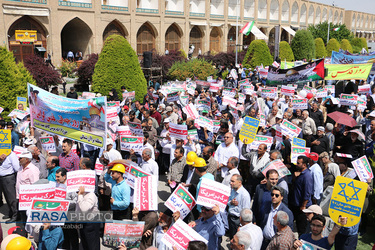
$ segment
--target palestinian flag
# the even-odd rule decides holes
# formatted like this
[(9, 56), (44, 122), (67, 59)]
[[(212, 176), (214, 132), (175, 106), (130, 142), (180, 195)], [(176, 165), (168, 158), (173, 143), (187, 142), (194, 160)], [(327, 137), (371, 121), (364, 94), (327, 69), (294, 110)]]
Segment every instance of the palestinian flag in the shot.
[(254, 21), (250, 22), (249, 22), (240, 30), (240, 34), (241, 33), (247, 36), (248, 35), (249, 35), (251, 31), (253, 26), (254, 26)]
[(340, 27), (336, 27), (338, 28), (334, 28), (333, 31), (339, 31)]

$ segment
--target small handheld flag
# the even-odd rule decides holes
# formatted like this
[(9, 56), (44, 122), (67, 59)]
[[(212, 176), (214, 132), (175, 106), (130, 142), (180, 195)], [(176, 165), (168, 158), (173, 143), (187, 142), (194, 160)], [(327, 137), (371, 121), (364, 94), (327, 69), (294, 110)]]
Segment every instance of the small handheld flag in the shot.
[(340, 27), (336, 27), (338, 28), (334, 28), (333, 31), (339, 31)]
[(240, 30), (240, 34), (241, 33), (247, 36), (248, 35), (250, 34), (251, 30), (254, 25), (254, 21), (250, 22), (249, 22)]

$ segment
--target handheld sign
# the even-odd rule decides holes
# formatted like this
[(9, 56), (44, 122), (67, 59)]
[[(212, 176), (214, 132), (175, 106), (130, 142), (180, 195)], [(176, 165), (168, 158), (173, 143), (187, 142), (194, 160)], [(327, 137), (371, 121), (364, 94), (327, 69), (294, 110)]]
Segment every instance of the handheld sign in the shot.
[(242, 142), (246, 139), (244, 143), (247, 144), (249, 144), (253, 142), (257, 133), (257, 131), (259, 126), (260, 120), (247, 116), (246, 116), (244, 120), (243, 124), (240, 131), (239, 137)]
[(23, 110), (27, 110), (27, 99), (24, 97), (17, 97), (17, 108), (18, 110), (18, 106), (21, 104), (23, 108)]
[(167, 207), (173, 212), (179, 211), (180, 213), (180, 217), (183, 219), (188, 215), (193, 208), (195, 206), (196, 202), (193, 195), (184, 187), (180, 184), (174, 191), (165, 203), (166, 208)]
[(367, 182), (368, 178), (373, 179), (374, 176), (372, 172), (371, 166), (366, 156), (362, 156), (362, 157), (358, 159), (351, 162), (357, 174), (362, 182)]
[(52, 136), (47, 136), (45, 137), (40, 137), (40, 139), (43, 149), (48, 152), (56, 152), (56, 149), (54, 139)]
[(9, 155), (11, 153), (12, 149), (11, 134), (11, 130), (0, 130), (0, 155), (5, 154), (5, 155)]
[(293, 137), (293, 139), (292, 143), (294, 146), (301, 147), (306, 147), (306, 141), (303, 139), (301, 139), (297, 137)]
[(342, 226), (349, 227), (354, 226), (360, 222), (363, 207), (368, 186), (368, 184), (363, 182), (340, 176), (339, 175), (336, 179), (333, 190), (329, 208), (329, 215), (331, 219), (335, 222), (337, 222), (340, 216), (343, 217), (348, 217), (347, 224)]

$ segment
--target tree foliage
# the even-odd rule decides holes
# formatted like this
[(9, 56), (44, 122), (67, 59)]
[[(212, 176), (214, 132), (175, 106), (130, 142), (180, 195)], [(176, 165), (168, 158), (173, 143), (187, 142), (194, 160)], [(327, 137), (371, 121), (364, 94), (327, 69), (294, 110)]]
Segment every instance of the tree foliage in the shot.
[[(202, 58), (205, 59), (205, 60), (213, 63), (213, 65), (217, 66), (221, 66), (228, 67), (235, 64), (235, 52), (231, 51), (232, 52), (221, 52), (214, 54), (210, 52), (206, 53), (208, 54), (198, 56), (198, 58)], [(239, 51), (238, 54), (237, 62), (242, 62), (246, 54), (246, 50), (241, 50), (243, 51)]]
[(80, 86), (80, 90), (85, 91), (89, 91), (89, 84), (91, 83), (94, 72), (95, 66), (97, 62), (99, 57), (97, 53), (93, 53), (89, 55), (87, 60), (83, 61), (79, 68), (78, 68), (74, 71), (77, 72), (78, 78), (77, 82)]
[(295, 60), (293, 52), (288, 42), (284, 41), (281, 41), (279, 47), (279, 57), (281, 61), (285, 61), (283, 60), (289, 61), (293, 61)]
[(315, 44), (314, 39), (310, 31), (308, 30), (301, 30), (297, 31), (291, 43), (291, 47), (293, 51), (296, 60), (300, 60), (305, 59), (309, 60), (315, 58)]
[(367, 49), (365, 50), (368, 51), (368, 47), (366, 38), (362, 37), (360, 38), (362, 43), (362, 48), (363, 48)]
[(63, 82), (62, 81), (62, 80), (59, 72), (51, 67), (50, 65), (46, 63), (42, 57), (35, 55), (31, 55), (27, 57), (23, 60), (24, 65), (33, 77), (39, 87), (44, 89), (48, 91), (49, 90), (49, 86), (53, 85), (57, 85)]
[[(343, 40), (341, 39), (346, 39), (351, 40), (353, 37), (353, 35), (349, 29), (348, 30), (345, 24), (336, 24), (330, 23), (330, 30), (329, 39), (334, 38), (339, 41)], [(309, 25), (308, 29), (312, 34), (315, 40), (317, 38), (322, 38), (323, 41), (327, 41), (328, 29), (328, 22), (326, 21), (327, 22), (320, 23), (316, 25)], [(338, 31), (334, 31), (335, 27), (340, 29)]]
[(327, 56), (328, 55), (330, 56), (332, 53), (332, 51), (336, 51), (338, 52), (340, 48), (340, 45), (338, 41), (334, 38), (330, 39), (328, 43), (326, 48), (327, 52)]
[(315, 56), (317, 59), (326, 57), (327, 55), (326, 49), (323, 41), (321, 38), (316, 38), (315, 40), (315, 44), (316, 56)]
[(215, 78), (215, 70), (211, 62), (209, 62), (203, 59), (200, 59), (196, 58), (198, 59), (194, 59), (187, 61), (176, 61), (172, 66), (169, 71), (168, 75), (170, 79), (174, 80), (178, 80), (183, 81), (187, 79), (185, 78), (190, 78), (194, 79), (194, 78), (202, 80), (206, 80), (208, 76), (214, 76)]
[(173, 50), (170, 50), (168, 55), (154, 53), (152, 59), (152, 67), (161, 67), (163, 76), (169, 75), (168, 74), (169, 70), (172, 66), (174, 62), (179, 61), (184, 61), (186, 60), (181, 50), (177, 51)]
[(343, 39), (340, 44), (340, 48), (343, 50), (347, 51), (351, 53), (353, 53), (353, 49), (350, 43), (347, 39)]
[(140, 66), (137, 55), (125, 38), (119, 35), (110, 35), (105, 41), (104, 45), (97, 61), (92, 78), (92, 90), (95, 92), (99, 92), (103, 95), (107, 95), (112, 88), (116, 89), (118, 93), (121, 93), (121, 86), (125, 86), (128, 91), (135, 91), (137, 101), (138, 100), (143, 100), (144, 95), (147, 93), (147, 85), (146, 80)]
[(24, 66), (22, 62), (16, 64), (13, 54), (4, 47), (0, 47), (0, 84), (1, 88), (0, 95), (0, 107), (4, 108), (4, 111), (2, 112), (2, 116), (5, 117), (14, 109), (16, 108), (16, 103), (17, 97), (27, 97), (27, 83), (30, 83), (36, 85), (35, 81), (29, 72)]
[(351, 44), (353, 49), (353, 53), (357, 53), (361, 52), (363, 44), (362, 45), (362, 41), (361, 39), (356, 37), (357, 38), (353, 38), (351, 41)]
[(272, 64), (273, 63), (273, 59), (270, 53), (270, 51), (267, 45), (264, 40), (255, 40), (251, 42), (251, 43), (244, 58), (243, 63), (242, 63), (244, 68), (250, 68), (254, 69), (254, 68), (263, 64), (263, 66), (267, 66)]

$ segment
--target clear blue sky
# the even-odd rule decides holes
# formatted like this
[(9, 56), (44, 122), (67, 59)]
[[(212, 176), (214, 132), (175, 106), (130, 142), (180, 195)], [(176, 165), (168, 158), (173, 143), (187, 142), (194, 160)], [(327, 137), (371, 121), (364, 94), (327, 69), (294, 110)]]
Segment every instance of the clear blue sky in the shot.
[(335, 6), (342, 7), (340, 8), (344, 8), (347, 10), (353, 10), (368, 13), (375, 14), (375, 0), (356, 0), (358, 1), (350, 0), (334, 0), (336, 1), (330, 0), (311, 0), (311, 2), (316, 2), (331, 5), (334, 1)]

